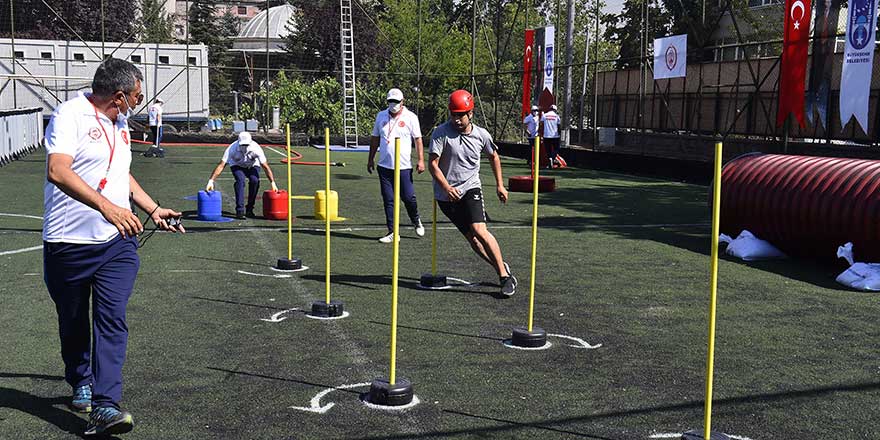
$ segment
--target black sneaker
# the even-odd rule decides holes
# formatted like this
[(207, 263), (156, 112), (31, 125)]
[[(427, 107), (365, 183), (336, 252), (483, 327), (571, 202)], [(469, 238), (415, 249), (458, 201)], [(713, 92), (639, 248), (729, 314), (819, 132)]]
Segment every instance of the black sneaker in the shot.
[(502, 296), (507, 297), (514, 295), (516, 291), (517, 281), (515, 276), (511, 275), (507, 277), (502, 277), (500, 280), (501, 288), (500, 292)]
[(246, 211), (245, 216), (249, 218), (256, 218), (256, 215), (252, 209)]
[(121, 411), (113, 407), (102, 407), (94, 409), (91, 414), (84, 435), (95, 435), (106, 434), (110, 435), (121, 434), (129, 432), (133, 429), (133, 419), (131, 414), (125, 411)]
[(244, 212), (238, 211), (237, 210), (235, 217), (237, 219), (245, 219), (246, 217)]

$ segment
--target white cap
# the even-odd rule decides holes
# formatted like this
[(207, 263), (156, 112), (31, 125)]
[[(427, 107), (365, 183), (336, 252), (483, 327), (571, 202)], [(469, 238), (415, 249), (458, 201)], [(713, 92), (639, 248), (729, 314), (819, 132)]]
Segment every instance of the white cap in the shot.
[(539, 109), (537, 105), (532, 105), (531, 107), (531, 111), (538, 111)]
[(404, 98), (403, 94), (401, 90), (397, 88), (393, 88), (388, 91), (387, 97), (386, 100), (393, 100), (402, 101)]
[(550, 110), (556, 111), (557, 110), (557, 106), (555, 104), (551, 104), (553, 105), (550, 105)]
[(162, 98), (158, 97), (154, 100), (158, 103), (163, 103), (165, 102)]
[(238, 139), (239, 145), (248, 145), (252, 142), (252, 138), (250, 133), (246, 132), (241, 132), (239, 135)]

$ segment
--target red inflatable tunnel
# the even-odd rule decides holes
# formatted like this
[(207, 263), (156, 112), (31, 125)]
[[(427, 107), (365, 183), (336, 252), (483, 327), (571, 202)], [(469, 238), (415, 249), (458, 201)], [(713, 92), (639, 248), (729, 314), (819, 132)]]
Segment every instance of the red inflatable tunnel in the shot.
[(788, 255), (826, 259), (835, 259), (838, 246), (852, 241), (857, 261), (880, 262), (880, 161), (842, 158), (763, 154), (752, 154), (739, 157), (726, 164), (722, 170), (721, 219), (721, 231), (734, 237), (745, 228), (773, 244)]

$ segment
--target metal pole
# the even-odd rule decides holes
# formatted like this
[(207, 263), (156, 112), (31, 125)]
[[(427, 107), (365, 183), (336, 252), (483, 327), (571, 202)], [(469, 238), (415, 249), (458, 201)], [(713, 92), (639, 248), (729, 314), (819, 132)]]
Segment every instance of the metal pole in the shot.
[(416, 89), (415, 110), (416, 114), (419, 114), (421, 82), (421, 64), (422, 26), (422, 17), (421, 0), (417, 0), (417, 29), (418, 37), (417, 56)]
[(598, 110), (598, 79), (599, 59), (598, 54), (599, 22), (600, 7), (599, 0), (595, 0), (596, 6), (594, 20), (595, 27), (594, 38), (596, 42), (594, 45), (594, 65), (593, 110), (593, 149), (597, 151), (598, 145), (598, 120), (597, 116)]
[(584, 57), (582, 81), (582, 88), (579, 107), (578, 139), (578, 143), (582, 143), (582, 133), (584, 129), (584, 99), (586, 92), (588, 63), (589, 39), (589, 25), (586, 26), (585, 33), (585, 44)]
[(564, 148), (568, 146), (570, 138), (570, 132), (572, 105), (571, 100), (572, 78), (573, 50), (574, 16), (574, 5), (573, 0), (566, 0), (567, 14), (567, 24), (565, 41), (566, 49), (566, 71), (564, 87), (564, 105), (562, 122), (561, 143), (560, 148)]
[[(270, 40), (269, 11), (270, 7), (269, 0), (266, 0), (266, 84), (266, 97), (264, 101), (264, 125), (263, 123), (264, 133), (268, 133), (269, 118), (270, 94), (270, 54), (269, 50)], [(327, 196), (329, 200), (329, 195), (327, 195)]]
[[(475, 86), (475, 63), (476, 41), (476, 8), (477, 0), (472, 0), (472, 24), (471, 47), (471, 67), (470, 71), (471, 81), (472, 86)], [(471, 90), (471, 92), (475, 92), (475, 90)]]
[(104, 4), (104, 0), (101, 0), (100, 4), (101, 24), (101, 46), (102, 50), (101, 55), (101, 62), (106, 57), (105, 48), (105, 21)]
[(15, 79), (16, 69), (17, 60), (15, 56), (15, 30), (14, 23), (15, 25), (14, 10), (14, 2), (10, 1), (11, 36), (11, 43), (12, 57), (11, 61), (13, 77), (12, 81), (13, 101), (13, 108), (17, 108), (17, 80)]
[(190, 131), (190, 110), (191, 106), (190, 95), (190, 86), (189, 61), (189, 46), (190, 42), (189, 31), (189, 1), (187, 0), (185, 4), (186, 21), (185, 38), (186, 47), (185, 50), (186, 58), (185, 62), (186, 70), (186, 120), (186, 127), (187, 131)]

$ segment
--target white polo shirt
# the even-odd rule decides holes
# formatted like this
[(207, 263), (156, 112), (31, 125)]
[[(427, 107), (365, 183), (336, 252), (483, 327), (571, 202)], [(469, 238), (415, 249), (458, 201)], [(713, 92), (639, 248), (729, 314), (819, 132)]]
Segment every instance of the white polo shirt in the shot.
[(559, 138), (559, 128), (560, 118), (558, 114), (552, 110), (550, 110), (541, 117), (541, 121), (544, 125), (543, 130), (543, 136), (546, 138)]
[(373, 137), (380, 137), (378, 166), (389, 169), (394, 169), (394, 148), (395, 138), (400, 137), (400, 169), (412, 169), (411, 155), (413, 140), (422, 137), (418, 118), (415, 114), (404, 107), (396, 116), (392, 116), (386, 109), (377, 114), (372, 133)]
[(531, 113), (527, 114), (523, 120), (523, 124), (526, 125), (526, 130), (529, 138), (532, 139), (537, 135), (538, 122), (539, 122), (537, 117)]
[[(54, 154), (63, 154), (73, 157), (72, 170), (92, 188), (97, 190), (102, 179), (106, 178), (106, 184), (101, 194), (115, 205), (130, 209), (130, 166), (131, 162), (130, 135), (126, 117), (120, 114), (115, 124), (95, 108), (85, 95), (81, 94), (75, 98), (61, 104), (55, 109), (45, 133), (45, 142), (47, 158)], [(43, 240), (47, 242), (61, 242), (81, 244), (96, 244), (108, 242), (118, 235), (118, 229), (106, 220), (98, 211), (69, 196), (47, 180), (44, 185), (44, 203)], [(115, 146), (113, 154), (111, 164), (111, 146)]]
[(225, 151), (222, 160), (231, 166), (236, 166), (244, 168), (251, 168), (268, 162), (267, 161), (264, 151), (258, 143), (252, 141), (244, 151), (240, 146), (239, 141), (234, 141)]
[(148, 112), (149, 122), (149, 126), (162, 126), (162, 114), (163, 110), (162, 105), (158, 103), (155, 103), (149, 107)]

